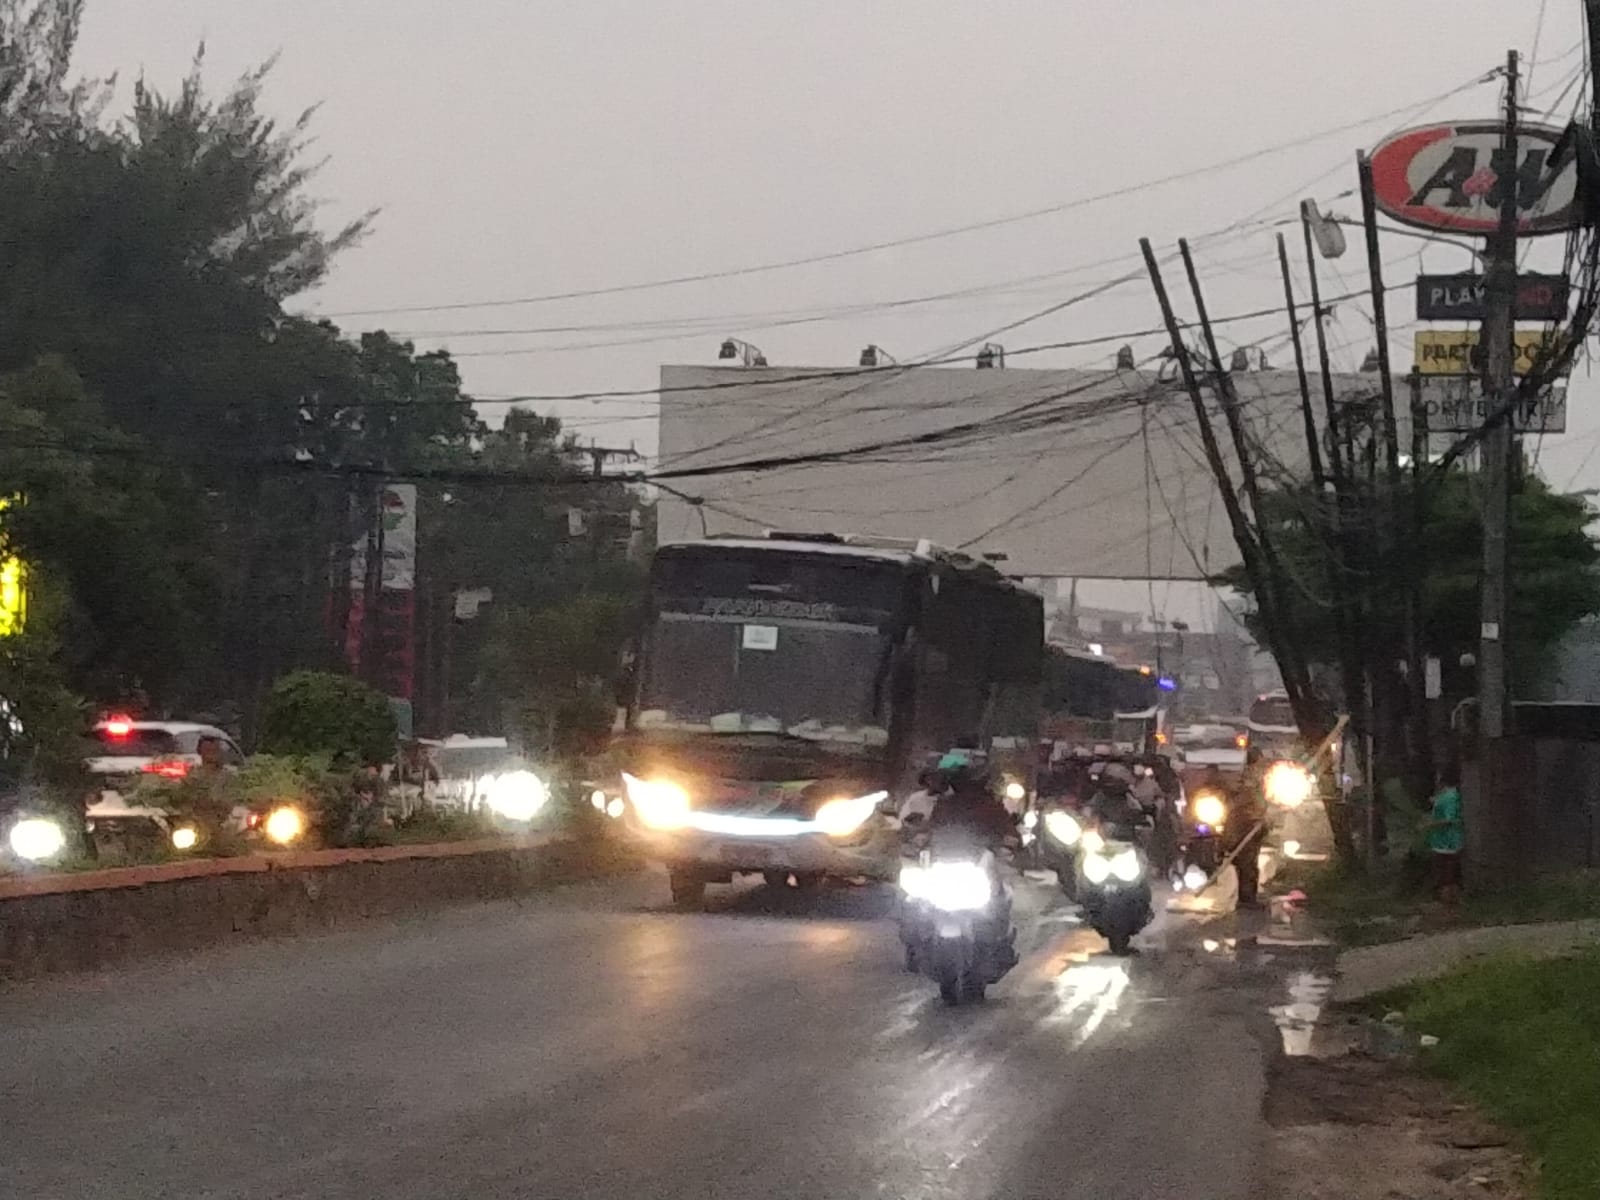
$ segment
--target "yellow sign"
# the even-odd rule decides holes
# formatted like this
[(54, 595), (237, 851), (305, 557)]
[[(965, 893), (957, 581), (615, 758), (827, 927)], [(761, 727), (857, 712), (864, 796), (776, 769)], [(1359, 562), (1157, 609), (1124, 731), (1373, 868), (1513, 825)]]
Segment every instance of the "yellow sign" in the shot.
[[(1420, 331), (1415, 334), (1414, 349), (1416, 371), (1422, 375), (1477, 375), (1483, 370), (1479, 352), (1480, 330), (1473, 329), (1450, 331)], [(1514, 333), (1515, 356), (1513, 370), (1518, 376), (1528, 373), (1548, 341), (1547, 334), (1541, 330), (1527, 330)]]
[(0, 637), (14, 636), (22, 631), (26, 614), (25, 570), (21, 561), (15, 554), (0, 558)]

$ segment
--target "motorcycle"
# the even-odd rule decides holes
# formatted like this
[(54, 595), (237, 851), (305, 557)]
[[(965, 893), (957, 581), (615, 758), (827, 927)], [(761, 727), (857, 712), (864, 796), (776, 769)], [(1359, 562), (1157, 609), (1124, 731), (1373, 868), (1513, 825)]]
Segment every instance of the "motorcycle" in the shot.
[(904, 948), (906, 969), (923, 974), (938, 984), (942, 1001), (951, 1006), (983, 1000), (988, 986), (999, 981), (1018, 962), (1009, 893), (999, 878), (994, 852), (967, 831), (949, 829), (916, 836), (920, 846), (915, 861), (903, 865), (900, 876), (901, 895), (900, 935)]
[(1225, 856), (1222, 841), (1229, 815), (1227, 802), (1219, 792), (1208, 788), (1196, 792), (1188, 804), (1177, 857), (1170, 872), (1170, 879), (1175, 892), (1199, 892), (1207, 886)]
[(1155, 918), (1147, 858), (1126, 828), (1108, 826), (1103, 830), (1086, 830), (1081, 840), (1079, 899), (1088, 924), (1108, 941), (1112, 953), (1123, 956), (1129, 952), (1133, 937)]

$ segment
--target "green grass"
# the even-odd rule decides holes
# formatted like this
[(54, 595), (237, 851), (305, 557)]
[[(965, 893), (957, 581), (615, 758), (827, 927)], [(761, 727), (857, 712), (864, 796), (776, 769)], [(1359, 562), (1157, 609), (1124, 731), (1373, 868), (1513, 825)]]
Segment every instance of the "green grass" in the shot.
[(1439, 1046), (1423, 1052), (1426, 1069), (1461, 1086), (1490, 1117), (1521, 1134), (1538, 1167), (1540, 1200), (1596, 1200), (1600, 1195), (1600, 952), (1599, 948), (1568, 958), (1540, 961), (1511, 957), (1483, 961), (1428, 984), (1376, 999), (1373, 1011), (1399, 1008), (1410, 1031), (1440, 1037)]
[(1457, 908), (1447, 911), (1433, 902), (1425, 878), (1406, 875), (1399, 866), (1386, 865), (1374, 873), (1352, 872), (1331, 866), (1315, 869), (1293, 880), (1309, 897), (1308, 911), (1344, 946), (1362, 946), (1397, 940), (1420, 931), (1430, 932), (1489, 925), (1520, 924), (1600, 918), (1600, 871), (1583, 871), (1541, 878), (1513, 890), (1468, 894)]

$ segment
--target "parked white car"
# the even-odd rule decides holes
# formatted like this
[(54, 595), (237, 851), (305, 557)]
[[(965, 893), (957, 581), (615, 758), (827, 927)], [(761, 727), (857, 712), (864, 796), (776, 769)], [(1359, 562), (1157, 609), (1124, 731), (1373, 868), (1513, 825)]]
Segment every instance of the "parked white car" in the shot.
[(168, 812), (160, 808), (132, 803), (130, 798), (144, 778), (182, 779), (202, 763), (200, 744), (207, 739), (215, 740), (223, 767), (236, 770), (245, 758), (228, 733), (209, 724), (169, 721), (137, 721), (113, 716), (97, 723), (90, 732), (91, 746), (85, 761), (85, 768), (99, 786), (85, 813), (90, 833), (100, 842), (117, 837), (167, 839), (172, 831)]

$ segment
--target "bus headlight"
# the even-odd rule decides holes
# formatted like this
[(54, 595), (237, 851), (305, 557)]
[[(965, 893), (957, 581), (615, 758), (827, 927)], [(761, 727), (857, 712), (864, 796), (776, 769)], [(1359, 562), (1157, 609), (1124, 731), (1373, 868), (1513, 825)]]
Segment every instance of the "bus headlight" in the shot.
[(1266, 774), (1264, 785), (1265, 796), (1270, 801), (1289, 809), (1298, 808), (1310, 798), (1314, 789), (1314, 780), (1310, 773), (1298, 763), (1285, 760), (1273, 764)]
[(9, 843), (13, 852), (19, 857), (30, 862), (42, 862), (59, 857), (65, 848), (66, 840), (64, 831), (59, 823), (47, 818), (27, 818), (17, 822), (12, 828), (9, 835)]
[(622, 777), (627, 796), (642, 823), (649, 828), (662, 831), (681, 829), (687, 824), (690, 810), (690, 798), (685, 789), (669, 780), (646, 780), (624, 773)]
[(1064, 846), (1070, 847), (1076, 845), (1082, 836), (1083, 830), (1077, 819), (1070, 813), (1064, 810), (1056, 809), (1047, 812), (1044, 818), (1045, 828), (1053, 839)]
[(826, 801), (818, 810), (813, 820), (820, 831), (832, 837), (845, 837), (857, 831), (873, 813), (879, 804), (887, 798), (887, 792), (880, 791), (859, 797)]
[(517, 822), (531, 821), (543, 808), (549, 799), (549, 790), (544, 781), (532, 772), (524, 770), (515, 770), (489, 777), (484, 788), (484, 798), (491, 811), (505, 820)]

